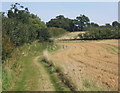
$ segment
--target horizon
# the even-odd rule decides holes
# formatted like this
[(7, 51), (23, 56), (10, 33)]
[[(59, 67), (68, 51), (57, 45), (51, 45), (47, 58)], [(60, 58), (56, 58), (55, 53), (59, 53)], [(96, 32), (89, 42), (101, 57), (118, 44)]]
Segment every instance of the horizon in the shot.
[[(87, 16), (90, 20), (90, 22), (92, 22), (96, 23), (100, 25), (105, 25), (107, 23), (112, 24), (113, 21), (118, 21), (118, 3), (116, 2), (18, 2), (19, 3), (25, 7), (28, 7), (30, 13), (32, 13), (38, 16), (42, 21), (47, 22), (59, 15), (65, 15), (63, 16), (67, 17), (71, 19), (74, 19), (81, 14), (83, 14)], [(2, 12), (5, 12), (6, 13), (8, 9), (10, 9), (11, 5), (10, 7), (11, 4), (16, 3), (16, 2), (2, 2)]]

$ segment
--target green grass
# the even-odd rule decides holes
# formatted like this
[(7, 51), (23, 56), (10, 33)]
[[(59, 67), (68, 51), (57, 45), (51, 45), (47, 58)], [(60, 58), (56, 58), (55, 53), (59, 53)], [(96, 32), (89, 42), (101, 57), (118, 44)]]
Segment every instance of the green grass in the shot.
[[(55, 91), (59, 92), (60, 91), (70, 91), (70, 89), (62, 82), (61, 81), (60, 76), (59, 78), (56, 72), (56, 69), (53, 67), (48, 65), (51, 63), (47, 64), (44, 62), (43, 63), (43, 58), (38, 59), (40, 60), (40, 65), (41, 63), (43, 67), (44, 67), (48, 74), (54, 87), (55, 87)], [(51, 44), (48, 48), (47, 46), (47, 50), (51, 53), (53, 53), (59, 50), (61, 47), (57, 45), (53, 44)], [(53, 64), (52, 63), (52, 65), (53, 65)]]
[[(49, 51), (56, 51), (54, 50), (58, 49), (58, 47), (54, 48), (56, 46), (50, 43), (45, 43), (47, 44), (39, 45), (41, 44), (32, 46), (31, 47), (32, 50), (31, 53), (32, 51), (31, 55), (27, 55), (29, 56), (23, 58), (22, 60), (24, 61), (24, 68), (25, 66), (23, 74), (21, 78), (20, 83), (19, 81), (17, 86), (19, 87), (14, 88), (18, 91), (23, 90), (25, 91), (25, 89), (29, 90), (28, 89), (26, 84), (30, 84), (28, 86), (32, 88), (31, 90), (36, 88), (37, 86), (38, 85), (34, 83), (37, 83), (37, 71), (38, 71), (34, 66), (33, 68), (32, 63), (30, 63), (34, 56), (36, 56), (41, 55), (43, 50), (47, 48)], [(37, 54), (33, 56), (33, 54), (32, 53), (35, 52), (34, 54)], [(28, 81), (30, 81), (34, 82), (32, 83)], [(31, 70), (32, 67), (32, 72)]]
[[(67, 90), (71, 91), (75, 91), (76, 89), (76, 87), (72, 81), (71, 83), (71, 80), (63, 73), (63, 69), (57, 65), (55, 64), (54, 63), (56, 62), (52, 63), (54, 62), (50, 60), (45, 57), (41, 58), (40, 59), (41, 64), (42, 63), (44, 67), (47, 71), (50, 76), (51, 80), (53, 83), (56, 90), (57, 91), (69, 91)], [(55, 82), (59, 81), (58, 82), (58, 83)]]
[(2, 81), (3, 85), (2, 88), (3, 86), (3, 90), (5, 90), (10, 86), (10, 82), (8, 81), (10, 81), (6, 71), (4, 71), (3, 70), (2, 75), (4, 78), (3, 79), (3, 83)]
[[(50, 53), (53, 53), (57, 51), (61, 48), (60, 46), (56, 45), (53, 43), (44, 43), (42, 44), (38, 43), (35, 43), (31, 44), (25, 44), (25, 45), (15, 49), (12, 55), (12, 58), (6, 60), (5, 64), (4, 65), (5, 68), (3, 68), (3, 91), (9, 91), (7, 90), (18, 91), (24, 91), (35, 90), (38, 85), (38, 71), (34, 65), (33, 67), (33, 58), (37, 56), (42, 56), (43, 50), (47, 49)], [(54, 68), (43, 62), (38, 63), (43, 66), (47, 73), (50, 78), (50, 80), (54, 87), (56, 92), (63, 91), (70, 91), (70, 89), (66, 84), (62, 82), (62, 78), (63, 79), (68, 81), (67, 83), (69, 86), (71, 82), (68, 80), (67, 79), (67, 77), (63, 77), (59, 76), (57, 72), (56, 71), (57, 68)], [(84, 85), (87, 91), (88, 90), (92, 90), (94, 86), (88, 82), (86, 81), (84, 81)], [(40, 60), (41, 61), (42, 61), (41, 57)], [(95, 87), (96, 89), (98, 88), (96, 87)], [(90, 87), (93, 86), (92, 88)]]
[(60, 77), (58, 77), (58, 76), (55, 69), (51, 66), (51, 67), (47, 64), (44, 62), (42, 62), (41, 58), (40, 61), (48, 73), (50, 77), (51, 81), (54, 86), (56, 91), (70, 91), (68, 87), (63, 84), (60, 79)]
[[(17, 82), (16, 87), (15, 86), (14, 90), (19, 91), (25, 91), (29, 89), (28, 87), (31, 87), (31, 90), (37, 87), (38, 86), (32, 86), (30, 81), (29, 83), (28, 80), (32, 80), (32, 82), (38, 82), (36, 81), (37, 79), (37, 72), (36, 74), (37, 70), (37, 69), (32, 66), (32, 63), (29, 63), (33, 61), (30, 61), (33, 59), (31, 58), (33, 57), (29, 56), (24, 58), (20, 61), (24, 61), (24, 65), (22, 66), (24, 66), (22, 74), (20, 78), (19, 82)], [(32, 67), (32, 71), (31, 69)]]
[(47, 48), (50, 50), (48, 51), (52, 51), (52, 48), (53, 44), (47, 43), (39, 44), (41, 43), (34, 43), (32, 44), (26, 44), (18, 48), (16, 48), (12, 54), (12, 57), (9, 59), (7, 59), (4, 65), (3, 72), (3, 81), (2, 79), (3, 85), (3, 91), (10, 90), (22, 91), (29, 90), (29, 89), (32, 90), (32, 89), (34, 90), (37, 86), (38, 85), (34, 83), (37, 83), (37, 69), (34, 67), (33, 66), (32, 60), (34, 57), (42, 55), (43, 50)]

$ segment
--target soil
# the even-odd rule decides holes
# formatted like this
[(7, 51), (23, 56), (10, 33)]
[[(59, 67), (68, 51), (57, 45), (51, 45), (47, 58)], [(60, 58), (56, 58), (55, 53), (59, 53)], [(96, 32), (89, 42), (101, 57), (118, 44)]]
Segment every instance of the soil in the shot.
[(63, 46), (63, 49), (52, 55), (52, 59), (64, 70), (64, 72), (71, 80), (76, 86), (78, 90), (98, 90), (99, 88), (103, 90), (111, 90), (113, 91), (118, 90), (118, 40), (100, 40), (98, 41), (88, 41), (73, 43), (74, 42), (64, 43), (56, 43), (59, 45)]

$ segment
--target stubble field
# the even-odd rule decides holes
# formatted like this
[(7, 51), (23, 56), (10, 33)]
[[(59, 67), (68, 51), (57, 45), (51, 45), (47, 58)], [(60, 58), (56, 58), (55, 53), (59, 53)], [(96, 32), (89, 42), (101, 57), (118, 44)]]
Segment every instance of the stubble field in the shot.
[(118, 88), (118, 40), (101, 40), (99, 41), (88, 41), (72, 42), (62, 42), (56, 43), (59, 45), (63, 47), (63, 49), (55, 53), (51, 56), (54, 61), (64, 72), (67, 77), (73, 82), (77, 89), (78, 90), (89, 90), (87, 91), (96, 90), (107, 90), (105, 91), (112, 90), (117, 90)]

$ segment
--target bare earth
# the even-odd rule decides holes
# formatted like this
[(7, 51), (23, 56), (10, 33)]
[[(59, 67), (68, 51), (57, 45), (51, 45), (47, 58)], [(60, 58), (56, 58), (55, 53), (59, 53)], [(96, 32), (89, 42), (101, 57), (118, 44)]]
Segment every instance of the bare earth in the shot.
[(78, 37), (79, 39), (78, 34), (82, 34), (88, 31), (80, 31), (78, 32), (71, 32), (66, 34), (59, 38), (54, 39), (57, 40), (71, 39), (78, 39)]
[(57, 43), (57, 44), (62, 46), (63, 48), (63, 49), (52, 55), (52, 59), (63, 69), (65, 73), (71, 80), (74, 83), (78, 90), (113, 90), (118, 90), (118, 40), (103, 40), (99, 41), (88, 41), (75, 43), (71, 42), (67, 43)]

